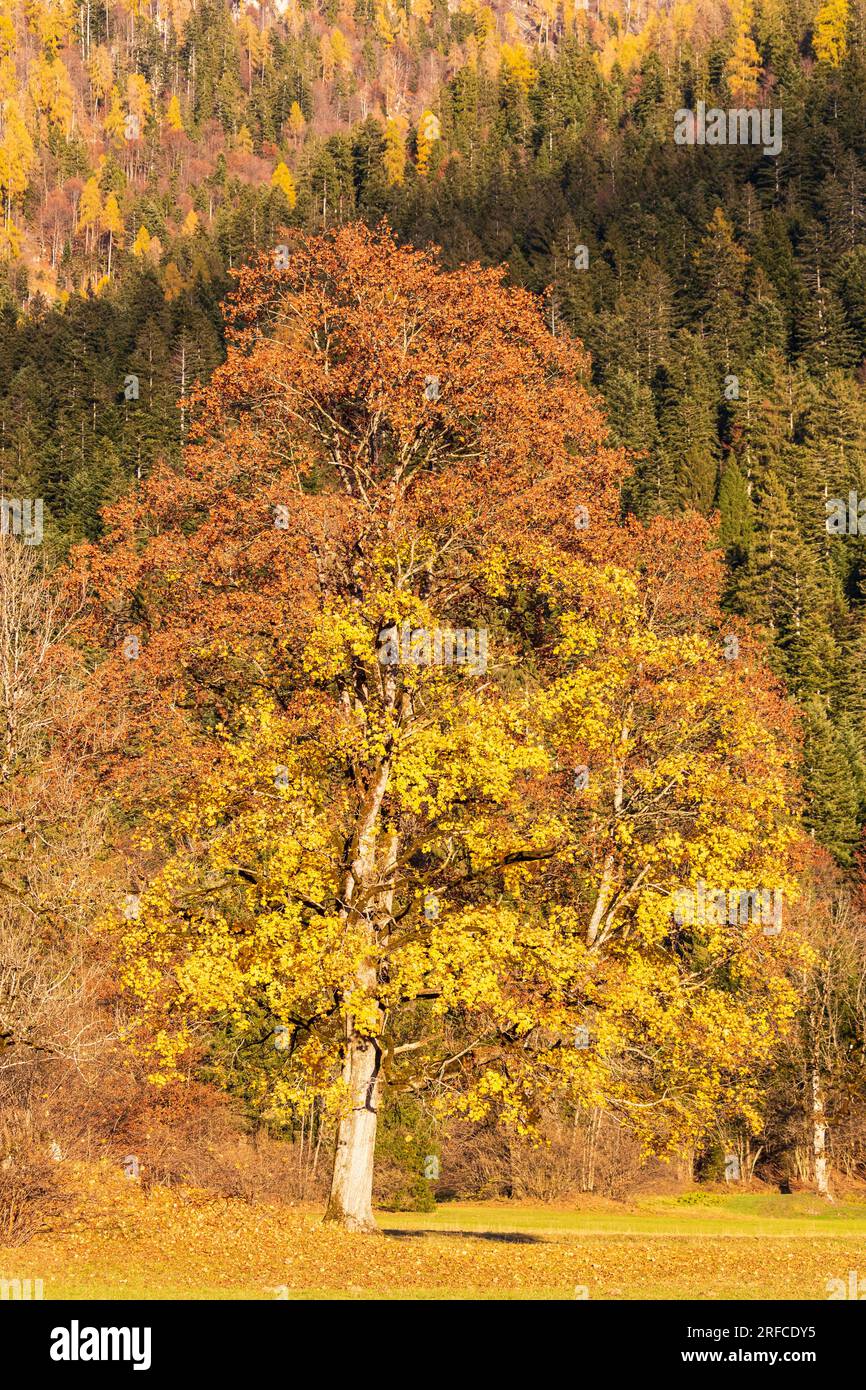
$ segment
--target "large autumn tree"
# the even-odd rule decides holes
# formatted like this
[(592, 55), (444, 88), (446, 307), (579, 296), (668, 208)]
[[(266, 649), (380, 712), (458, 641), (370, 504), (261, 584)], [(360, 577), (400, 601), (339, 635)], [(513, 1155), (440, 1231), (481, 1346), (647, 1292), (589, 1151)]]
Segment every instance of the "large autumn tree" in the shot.
[(197, 398), (182, 470), (161, 469), (107, 513), (105, 539), (76, 557), (93, 593), (94, 683), (115, 730), (114, 784), (138, 833), (130, 854), (130, 902), (117, 927), (125, 981), (139, 998), (143, 1038), (169, 1070), (210, 1020), (243, 1036), (276, 1038), (285, 1060), (269, 1102), (296, 1111), (318, 1096), (336, 1116), (337, 1138), (329, 1217), (369, 1230), (377, 1117), (384, 1085), (435, 1088), (440, 1103), (476, 1118), (492, 1112), (528, 1131), (550, 1097), (615, 1107), (651, 1144), (682, 1143), (720, 1114), (756, 1117), (755, 1076), (787, 1024), (794, 1004), (785, 969), (793, 934), (768, 935), (759, 923), (676, 923), (672, 894), (702, 879), (715, 888), (778, 888), (794, 901), (788, 760), (795, 742), (790, 712), (743, 641), (736, 660), (727, 660), (708, 528), (697, 519), (621, 527), (618, 498), (627, 460), (605, 444), (606, 425), (586, 386), (588, 362), (578, 342), (548, 333), (537, 301), (477, 265), (443, 273), (433, 255), (396, 247), (389, 234), (354, 227), (304, 240), (240, 273), (228, 311), (228, 360)]

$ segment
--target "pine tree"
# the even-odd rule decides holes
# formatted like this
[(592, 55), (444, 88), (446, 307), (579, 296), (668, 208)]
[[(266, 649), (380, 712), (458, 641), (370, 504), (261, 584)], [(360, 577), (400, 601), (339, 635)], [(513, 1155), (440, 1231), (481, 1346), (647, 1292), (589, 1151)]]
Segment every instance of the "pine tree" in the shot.
[(844, 309), (822, 264), (823, 250), (818, 243), (818, 232), (813, 232), (813, 262), (805, 276), (811, 292), (803, 298), (796, 320), (795, 333), (797, 348), (809, 369), (816, 373), (827, 372), (835, 368), (851, 366), (858, 358), (855, 334), (845, 315)]
[(834, 722), (840, 725), (846, 719), (862, 753), (866, 753), (866, 629), (862, 608), (850, 613), (842, 614), (837, 625), (838, 656), (835, 665), (829, 710)]
[(857, 356), (861, 359), (866, 356), (866, 245), (860, 245), (855, 247), (841, 258), (836, 270), (835, 287), (845, 312), (845, 317), (855, 336), (855, 345)]
[(667, 460), (662, 453), (655, 415), (655, 402), (650, 387), (622, 368), (618, 368), (605, 376), (602, 388), (613, 442), (628, 449), (632, 457), (634, 470), (623, 486), (623, 508), (644, 520), (657, 513), (668, 511), (674, 488)]
[(658, 368), (669, 356), (674, 323), (673, 290), (670, 278), (656, 261), (646, 256), (641, 262), (635, 275), (629, 275), (615, 301), (613, 310), (605, 310), (600, 315), (596, 339), (604, 360), (615, 362), (647, 385), (651, 384)]
[(673, 339), (669, 360), (657, 372), (654, 387), (662, 452), (674, 494), (667, 500), (708, 514), (716, 499), (719, 470), (718, 414), (723, 396), (723, 381), (718, 369), (700, 340), (693, 334), (681, 330)]
[(748, 261), (747, 253), (738, 245), (734, 237), (733, 226), (720, 207), (717, 207), (696, 252), (694, 260), (698, 307), (703, 316), (712, 346), (726, 370), (731, 366), (735, 342), (741, 328), (745, 273)]
[(812, 698), (805, 706), (803, 760), (803, 772), (805, 795), (804, 823), (819, 843), (829, 850), (843, 865), (850, 865), (859, 839), (857, 768), (852, 766), (843, 736), (831, 724), (821, 700)]
[(770, 472), (764, 481), (755, 511), (754, 538), (747, 564), (733, 586), (735, 608), (764, 628), (774, 647), (773, 663), (797, 694), (827, 693), (832, 676), (835, 646), (828, 622), (828, 588), (814, 555), (802, 539), (796, 523), (789, 496), (774, 473)]
[(746, 481), (735, 460), (731, 459), (725, 466), (721, 476), (719, 488), (719, 507), (720, 515), (719, 540), (725, 551), (727, 561), (730, 567), (739, 567), (745, 563), (750, 551), (754, 527), (754, 512)]

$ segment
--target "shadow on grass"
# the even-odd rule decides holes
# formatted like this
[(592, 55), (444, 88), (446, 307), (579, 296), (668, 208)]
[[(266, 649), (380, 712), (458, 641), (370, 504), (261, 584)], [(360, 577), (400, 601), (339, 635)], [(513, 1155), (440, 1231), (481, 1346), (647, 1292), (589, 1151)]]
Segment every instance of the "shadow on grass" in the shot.
[(529, 1233), (442, 1229), (408, 1229), (382, 1227), (382, 1234), (396, 1238), (412, 1238), (432, 1236), (482, 1240), (515, 1244), (530, 1244), (549, 1243), (543, 1237)]

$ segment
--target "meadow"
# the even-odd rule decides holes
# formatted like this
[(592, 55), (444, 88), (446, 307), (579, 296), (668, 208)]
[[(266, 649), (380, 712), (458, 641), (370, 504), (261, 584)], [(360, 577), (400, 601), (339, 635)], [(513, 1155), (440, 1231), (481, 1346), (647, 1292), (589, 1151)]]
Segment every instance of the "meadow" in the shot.
[(42, 1279), (45, 1299), (178, 1299), (257, 1300), (336, 1299), (723, 1300), (742, 1299), (827, 1300), (829, 1282), (866, 1266), (866, 1201), (825, 1202), (806, 1194), (688, 1192), (679, 1196), (645, 1196), (624, 1204), (595, 1198), (567, 1208), (523, 1203), (445, 1203), (429, 1214), (377, 1212), (380, 1236), (357, 1235), (321, 1221), (320, 1208), (249, 1203), (188, 1188), (154, 1188), (149, 1191), (98, 1166), (77, 1173), (75, 1202), (55, 1226), (18, 1249), (0, 1248), (0, 1277)]

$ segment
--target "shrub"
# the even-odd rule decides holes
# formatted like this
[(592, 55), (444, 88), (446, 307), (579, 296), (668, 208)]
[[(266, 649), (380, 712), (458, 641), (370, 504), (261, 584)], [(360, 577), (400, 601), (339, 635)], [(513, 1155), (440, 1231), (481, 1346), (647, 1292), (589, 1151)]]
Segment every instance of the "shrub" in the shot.
[(50, 1226), (63, 1209), (67, 1197), (58, 1163), (29, 1151), (19, 1151), (15, 1155), (7, 1154), (0, 1164), (0, 1246), (20, 1246)]

